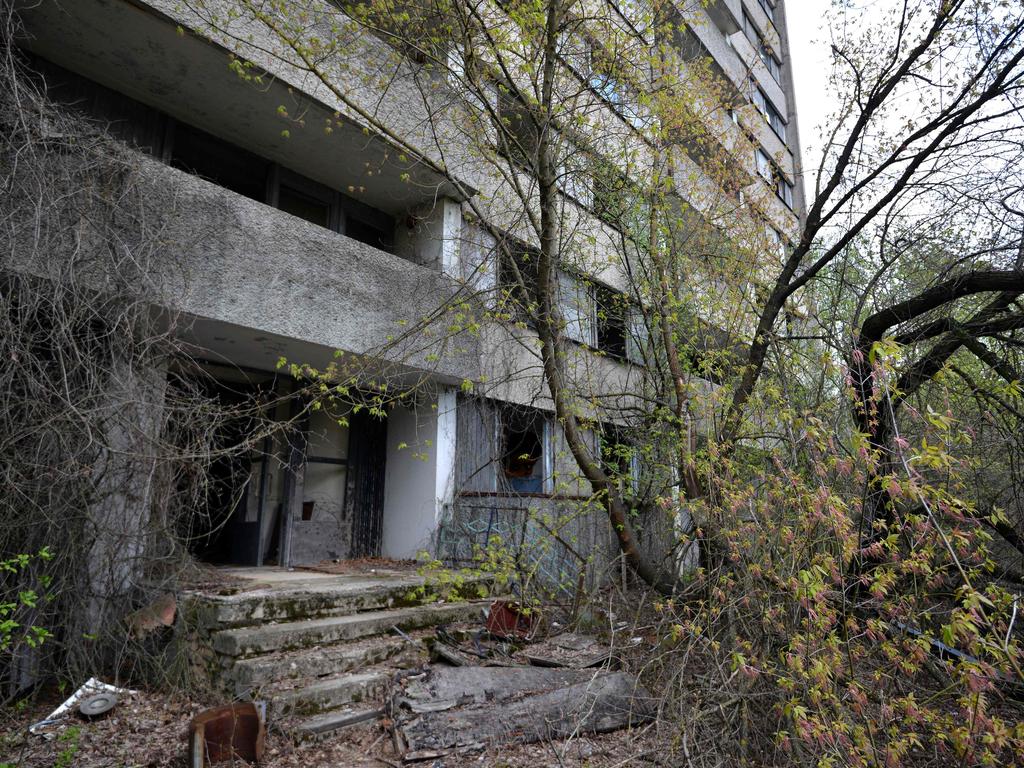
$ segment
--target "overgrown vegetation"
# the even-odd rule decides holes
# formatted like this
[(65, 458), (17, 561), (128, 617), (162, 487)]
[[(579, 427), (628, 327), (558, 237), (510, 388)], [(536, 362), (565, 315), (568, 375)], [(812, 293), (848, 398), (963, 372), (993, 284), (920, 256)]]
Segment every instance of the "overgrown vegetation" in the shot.
[[(662, 3), (622, 10), (560, 0), (539, 3), (363, 2), (348, 8), (239, 1), (227, 5), (192, 1), (198, 22), (242, 57), (257, 51), (316, 78), (355, 117), (402, 144), (386, 104), (367, 105), (361, 87), (409, 84), (428, 141), (414, 146), (457, 184), (463, 175), (486, 192), (466, 204), (494, 243), (489, 264), (498, 276), (475, 321), (509, 325), (560, 426), (566, 445), (633, 573), (654, 589), (647, 621), (660, 649), (649, 665), (665, 696), (665, 734), (691, 765), (748, 763), (800, 765), (1007, 764), (1024, 756), (1024, 731), (1015, 699), (1021, 680), (1018, 610), (1020, 547), (1019, 459), (1022, 200), (1020, 91), (1024, 77), (1024, 17), (1010, 4), (893, 2), (867, 25), (848, 4), (836, 4), (834, 85), (842, 94), (805, 216), (776, 243), (758, 210), (777, 228), (773, 194), (743, 175), (741, 142), (723, 154), (714, 120), (745, 104), (693, 45), (689, 10)], [(564, 297), (565, 271), (617, 280), (642, 320), (644, 374), (630, 389), (577, 352), (580, 315)], [(626, 428), (651, 483), (636, 497), (626, 462), (603, 456), (591, 436), (609, 422)], [(391, 45), (355, 60), (368, 32)], [(662, 536), (660, 555), (639, 546), (644, 528)], [(695, 547), (700, 564), (679, 578), (679, 556)], [(501, 375), (471, 383), (474, 391), (500, 390)], [(580, 201), (612, 228), (594, 227), (574, 203)]]
[[(465, 190), (468, 178), (481, 191), (465, 204), (483, 247), (458, 296), (440, 313), (447, 335), (485, 336), (504, 353), (487, 375), (464, 382), (464, 393), (487, 397), (521, 385), (554, 414), (576, 474), (556, 480), (578, 496), (578, 510), (599, 510), (643, 600), (621, 609), (655, 650), (642, 663), (663, 698), (661, 738), (687, 765), (1005, 765), (1024, 760), (1020, 600), (1022, 556), (1021, 450), (1024, 265), (1024, 129), (1018, 104), (1024, 82), (1024, 15), (1009, 3), (893, 1), (877, 23), (836, 25), (834, 85), (843, 95), (803, 217), (789, 221), (772, 188), (734, 159), (753, 149), (750, 133), (734, 132), (728, 153), (713, 126), (750, 107), (692, 45), (691, 9), (660, 3), (628, 10), (562, 0), (491, 4), (428, 0), (415, 7), (379, 0), (347, 4), (190, 1), (196, 26), (235, 52), (231, 65), (252, 85), (255, 58), (283, 63), (322, 84), (347, 112)], [(135, 217), (133, 167), (104, 141), (63, 135), (8, 55), (13, 121), (3, 158), (13, 205), (4, 257), (47, 266), (4, 279), (3, 467), (13, 492), (3, 500), (4, 549), (28, 554), (65, 537), (76, 543), (39, 562), (39, 598), (0, 601), (40, 612), (17, 623), (50, 628), (70, 660), (90, 636), (80, 597), (124, 589), (137, 603), (172, 577), (179, 553), (173, 510), (198, 510), (214, 420), (194, 393), (174, 391), (159, 414), (169, 445), (134, 444), (130, 386), (145, 388), (145, 372), (176, 352), (167, 322), (153, 320), (147, 274), (157, 238)], [(96, 583), (96, 509), (115, 515), (133, 482), (97, 482), (96, 473), (130, 479), (148, 467), (163, 479), (142, 506), (156, 509), (133, 536), (150, 544), (136, 570)], [(379, 379), (367, 396), (362, 361), (319, 369), (291, 364), (313, 407), (385, 411), (424, 384)], [(591, 318), (617, 340), (585, 350), (579, 306), (565, 300), (567, 274), (580, 294), (600, 276), (621, 289), (624, 317), (605, 301)], [(438, 337), (417, 327), (396, 331), (395, 349), (437, 357)], [(498, 546), (479, 555), (501, 576), (536, 572)], [(402, 85), (402, 115), (364, 96)], [(627, 383), (607, 357), (635, 362)], [(74, 247), (81, 240), (129, 244), (95, 250)], [(855, 21), (848, 3), (837, 3), (837, 21)], [(305, 128), (281, 105), (288, 132)], [(551, 541), (567, 525), (549, 518)]]
[(190, 563), (185, 551), (190, 522), (204, 513), (203, 499), (213, 491), (208, 466), (220, 456), (246, 450), (246, 445), (223, 446), (217, 439), (218, 430), (248, 406), (226, 409), (204, 394), (200, 381), (189, 373), (187, 349), (178, 339), (177, 316), (164, 292), (164, 282), (174, 274), (174, 243), (165, 238), (138, 154), (107, 135), (106, 127), (50, 100), (45, 81), (14, 43), (19, 29), (11, 3), (0, 10), (0, 307), (0, 590), (0, 705), (41, 679), (55, 676), (76, 686), (94, 674), (177, 682), (178, 669), (162, 655), (163, 644), (134, 636), (125, 622), (130, 613), (178, 587), (180, 571)]

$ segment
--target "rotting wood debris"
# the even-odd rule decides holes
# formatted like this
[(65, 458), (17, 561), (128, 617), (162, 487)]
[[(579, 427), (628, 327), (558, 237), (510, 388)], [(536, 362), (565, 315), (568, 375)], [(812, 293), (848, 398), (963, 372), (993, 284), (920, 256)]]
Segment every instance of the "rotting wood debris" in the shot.
[[(504, 644), (483, 643), (479, 634), (470, 636), (466, 643), (457, 644), (452, 633), (441, 629), (433, 654), (442, 661), (399, 680), (389, 702), (390, 726), (396, 750), (409, 763), (505, 744), (524, 744), (581, 734), (610, 732), (653, 721), (657, 704), (631, 674), (610, 669), (615, 659), (608, 648), (589, 636), (568, 634), (549, 639), (524, 652)], [(522, 658), (531, 664), (515, 663)]]

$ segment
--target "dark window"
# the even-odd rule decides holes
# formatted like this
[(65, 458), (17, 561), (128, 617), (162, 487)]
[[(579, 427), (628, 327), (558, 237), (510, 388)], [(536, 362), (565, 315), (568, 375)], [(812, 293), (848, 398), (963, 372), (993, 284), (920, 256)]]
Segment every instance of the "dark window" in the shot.
[(743, 16), (743, 29), (746, 36), (757, 51), (759, 56), (769, 71), (773, 78), (777, 81), (781, 81), (781, 68), (779, 63), (774, 54), (766, 43), (765, 43), (760, 31), (748, 15), (744, 9)]
[(622, 231), (634, 234), (642, 234), (647, 218), (647, 207), (638, 187), (633, 183), (620, 171), (606, 164), (599, 164), (593, 171), (593, 211), (595, 216), (610, 225)]
[(498, 148), (507, 158), (529, 170), (536, 167), (539, 142), (538, 127), (531, 114), (528, 107), (518, 95), (512, 92), (506, 87), (499, 87), (497, 106), (497, 116), (500, 123), (496, 128), (498, 136)]
[(629, 303), (627, 297), (622, 293), (603, 287), (597, 287), (597, 346), (599, 350), (616, 357), (625, 358), (627, 354), (629, 327)]
[(760, 88), (755, 88), (753, 99), (756, 106), (770, 126), (783, 142), (786, 143), (786, 123), (782, 116)]
[(758, 44), (758, 50), (760, 57), (771, 75), (777, 82), (781, 82), (781, 66), (768, 46), (763, 41)]
[(173, 127), (173, 133), (170, 160), (172, 166), (207, 179), (237, 193), (261, 202), (266, 200), (267, 176), (270, 165), (268, 161), (199, 129), (177, 121)]
[(94, 119), (114, 136), (164, 160), (174, 167), (205, 179), (252, 199), (269, 203), (288, 213), (386, 251), (393, 251), (394, 219), (389, 215), (298, 174), (275, 166), (271, 162), (200, 129), (178, 121), (131, 98), (37, 58), (36, 67), (45, 79), (48, 92), (56, 102), (70, 107)]
[(37, 57), (32, 57), (32, 67), (45, 81), (47, 94), (55, 103), (73, 110), (95, 121), (97, 126), (116, 138), (158, 158), (163, 150), (165, 126), (165, 115), (127, 96)]
[(509, 408), (504, 409), (502, 416), (502, 471), (505, 482), (509, 490), (520, 493), (541, 493), (544, 489), (544, 418), (539, 412), (528, 409)]
[(599, 433), (601, 460), (604, 468), (619, 484), (620, 490), (626, 494), (635, 492), (639, 486), (640, 478), (640, 467), (639, 454), (634, 441), (627, 428), (619, 425), (605, 424)]
[(356, 240), (389, 252), (393, 251), (394, 220), (390, 215), (341, 194), (340, 201), (342, 212), (344, 234)]
[(272, 196), (278, 208), (305, 220), (386, 251), (392, 251), (394, 222), (393, 218), (385, 213), (340, 193), (324, 185), (284, 168), (279, 168), (275, 170), (276, 186), (276, 198)]
[(278, 196), (278, 208), (292, 215), (323, 227), (330, 227), (330, 205), (328, 201), (321, 200), (283, 184), (279, 187)]
[(776, 194), (791, 210), (794, 206), (794, 186), (779, 175), (776, 185)]
[(533, 250), (520, 246), (512, 246), (501, 253), (498, 278), (504, 306), (503, 311), (515, 320), (527, 321), (532, 316), (531, 307), (536, 301), (538, 274), (538, 254)]
[(776, 194), (791, 210), (794, 205), (794, 187), (785, 178), (783, 174), (775, 165), (769, 156), (762, 149), (757, 148), (755, 152), (756, 163), (758, 172), (774, 190)]

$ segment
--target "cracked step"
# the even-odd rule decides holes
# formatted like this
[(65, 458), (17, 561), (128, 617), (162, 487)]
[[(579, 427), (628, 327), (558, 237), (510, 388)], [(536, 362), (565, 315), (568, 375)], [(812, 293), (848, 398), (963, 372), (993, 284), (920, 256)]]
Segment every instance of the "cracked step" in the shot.
[(372, 671), (342, 674), (317, 680), (274, 695), (270, 700), (270, 707), (273, 717), (313, 715), (336, 709), (342, 706), (381, 699), (395, 670), (379, 669)]
[[(257, 625), (264, 622), (293, 620), (428, 604), (432, 599), (429, 586), (426, 595), (417, 594), (426, 582), (422, 576), (410, 575), (384, 581), (374, 577), (354, 578), (341, 582), (326, 582), (322, 579), (299, 581), (286, 589), (278, 587), (251, 590), (229, 595), (192, 595), (190, 609), (196, 624), (213, 629)], [(455, 591), (456, 595), (467, 598), (481, 596), (489, 590), (489, 578), (469, 577)]]
[(408, 668), (423, 663), (428, 659), (427, 649), (421, 641), (395, 637), (391, 638), (375, 638), (356, 643), (318, 648), (309, 648), (238, 659), (226, 673), (239, 696), (256, 691), (268, 685), (304, 678), (310, 679), (373, 666), (386, 661), (393, 667)]
[(405, 631), (477, 617), (485, 603), (480, 602), (441, 604), (362, 613), (223, 630), (214, 633), (212, 637), (213, 648), (217, 653), (233, 657), (246, 657), (293, 649), (306, 649), (378, 635), (390, 635), (395, 627)]

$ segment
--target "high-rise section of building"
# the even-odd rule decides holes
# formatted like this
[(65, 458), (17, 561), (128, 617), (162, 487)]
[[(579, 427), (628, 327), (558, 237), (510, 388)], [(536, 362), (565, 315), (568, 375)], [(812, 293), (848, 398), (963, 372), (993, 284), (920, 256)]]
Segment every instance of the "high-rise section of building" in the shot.
[[(528, 116), (540, 73), (507, 36), (508, 61), (501, 61), (493, 40), (452, 41), (440, 68), (436, 28), (400, 3), (386, 3), (395, 26), (367, 23), (365, 6), (302, 1), (278, 30), (251, 14), (278, 4), (174, 0), (44, 0), (24, 6), (22, 48), (55, 100), (102, 124), (135, 153), (161, 239), (173, 244), (174, 262), (157, 266), (190, 359), (170, 360), (161, 376), (200, 376), (224, 399), (267, 392), (268, 419), (295, 420), (289, 436), (273, 436), (227, 469), (209, 529), (196, 537), (196, 555), (218, 562), (290, 564), (368, 556), (410, 558), (425, 550), (459, 561), (499, 532), (508, 541), (544, 535), (527, 510), (563, 517), (590, 498), (551, 406), (533, 327), (503, 303), (516, 293), (516, 272), (529, 283), (535, 137)], [(643, 294), (630, 279), (630, 196), (660, 147), (650, 141), (652, 124), (664, 118), (666, 73), (638, 54), (671, 44), (670, 70), (699, 138), (681, 140), (671, 159), (680, 220), (712, 219), (724, 242), (763, 239), (781, 249), (797, 228), (802, 208), (799, 149), (783, 0), (725, 0), (660, 8), (608, 1), (565, 14), (558, 38), (559, 185), (568, 243), (556, 284), (575, 376), (592, 406), (586, 440), (627, 476), (639, 496), (648, 481), (641, 458), (608, 446), (627, 446), (649, 372)], [(322, 368), (341, 359), (353, 367), (353, 388), (404, 390), (380, 412), (302, 411), (286, 397), (297, 385), (279, 359)], [(612, 544), (605, 524), (575, 522), (574, 543), (543, 554), (555, 578)], [(596, 33), (580, 10), (592, 6), (594, 18), (635, 34), (634, 42)], [(468, 17), (502, 13), (502, 3), (476, 3)], [(424, 44), (413, 45), (418, 22)]]

